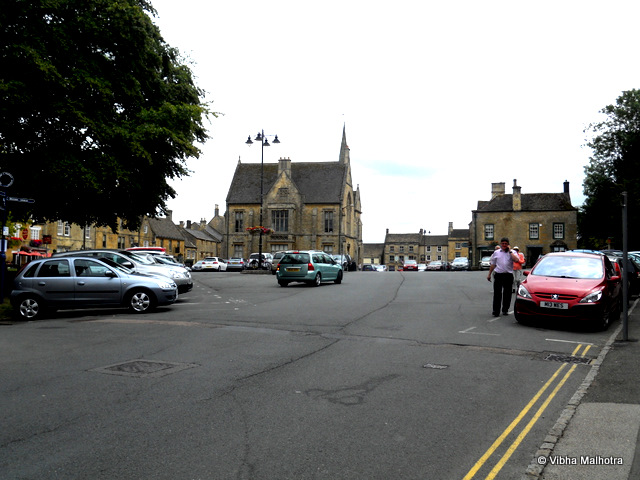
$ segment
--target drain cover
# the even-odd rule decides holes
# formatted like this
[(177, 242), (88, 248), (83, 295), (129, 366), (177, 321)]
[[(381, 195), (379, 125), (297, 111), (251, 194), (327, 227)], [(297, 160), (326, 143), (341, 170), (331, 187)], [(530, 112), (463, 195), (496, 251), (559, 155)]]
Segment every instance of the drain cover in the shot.
[(197, 364), (179, 363), (151, 360), (133, 360), (90, 370), (95, 372), (116, 375), (135, 377), (159, 377), (175, 373), (179, 371), (198, 366)]
[(545, 360), (552, 361), (556, 361), (566, 363), (579, 364), (583, 364), (587, 365), (591, 363), (592, 359), (587, 357), (578, 357), (570, 355), (554, 354), (548, 354), (545, 358)]

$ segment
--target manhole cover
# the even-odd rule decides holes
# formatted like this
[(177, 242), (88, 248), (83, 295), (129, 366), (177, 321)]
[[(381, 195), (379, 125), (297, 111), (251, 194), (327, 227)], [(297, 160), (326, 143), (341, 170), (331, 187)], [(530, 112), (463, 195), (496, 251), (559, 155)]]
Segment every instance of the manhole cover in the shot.
[(548, 354), (545, 358), (545, 360), (552, 361), (556, 361), (566, 363), (579, 364), (583, 364), (587, 365), (591, 363), (592, 359), (587, 357), (578, 357), (570, 355), (554, 354)]
[(89, 370), (95, 372), (116, 375), (135, 377), (159, 377), (175, 373), (179, 371), (198, 366), (197, 364), (179, 363), (151, 360), (132, 360), (129, 361), (95, 369)]

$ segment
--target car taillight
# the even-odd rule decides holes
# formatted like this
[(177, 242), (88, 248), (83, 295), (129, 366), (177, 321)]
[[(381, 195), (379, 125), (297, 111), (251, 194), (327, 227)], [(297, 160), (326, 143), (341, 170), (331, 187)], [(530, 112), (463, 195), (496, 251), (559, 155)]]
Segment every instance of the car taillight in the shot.
[(308, 263), (308, 271), (312, 271), (315, 270), (313, 265), (312, 263)]

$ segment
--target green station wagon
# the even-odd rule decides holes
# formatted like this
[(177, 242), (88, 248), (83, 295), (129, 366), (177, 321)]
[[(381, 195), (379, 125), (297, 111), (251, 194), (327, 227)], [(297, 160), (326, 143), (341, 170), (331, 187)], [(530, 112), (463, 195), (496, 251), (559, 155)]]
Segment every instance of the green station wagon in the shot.
[(296, 251), (286, 253), (280, 261), (276, 271), (277, 281), (281, 287), (285, 287), (292, 282), (300, 282), (315, 286), (319, 286), (323, 282), (327, 282), (334, 281), (337, 285), (341, 283), (343, 276), (343, 271), (341, 265), (336, 262), (330, 255), (320, 251)]

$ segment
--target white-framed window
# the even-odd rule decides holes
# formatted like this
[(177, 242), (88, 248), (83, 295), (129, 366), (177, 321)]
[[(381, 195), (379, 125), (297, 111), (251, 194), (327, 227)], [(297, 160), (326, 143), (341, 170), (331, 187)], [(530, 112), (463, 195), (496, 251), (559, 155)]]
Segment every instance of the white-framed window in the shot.
[(399, 247), (399, 252), (404, 252), (404, 246), (402, 245), (400, 246)]
[(553, 238), (556, 239), (563, 239), (564, 237), (564, 223), (554, 223), (553, 226)]
[(532, 239), (539, 239), (539, 224), (537, 223), (530, 223), (529, 226), (529, 238)]
[(426, 247), (426, 251), (429, 252), (431, 251), (431, 247), (430, 245)]
[(30, 239), (33, 240), (40, 240), (41, 238), (41, 227), (37, 226), (31, 226), (30, 229)]
[(456, 242), (455, 245), (455, 249), (458, 250), (462, 248), (462, 246), (460, 242)]
[(437, 246), (437, 250), (438, 252), (442, 252), (442, 246)]
[(85, 237), (86, 239), (90, 239), (91, 237), (91, 226), (85, 226)]
[(485, 240), (493, 240), (494, 238), (494, 224), (485, 224), (484, 226)]
[(64, 235), (64, 222), (61, 220), (59, 220), (57, 224), (57, 235), (60, 236)]

